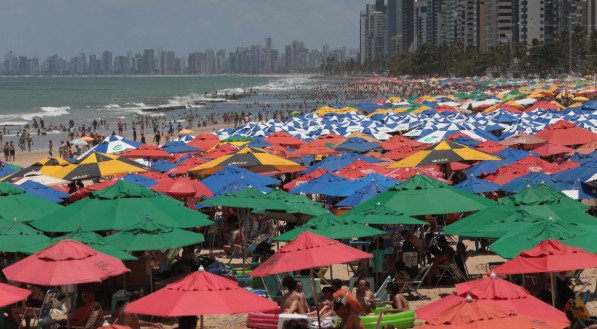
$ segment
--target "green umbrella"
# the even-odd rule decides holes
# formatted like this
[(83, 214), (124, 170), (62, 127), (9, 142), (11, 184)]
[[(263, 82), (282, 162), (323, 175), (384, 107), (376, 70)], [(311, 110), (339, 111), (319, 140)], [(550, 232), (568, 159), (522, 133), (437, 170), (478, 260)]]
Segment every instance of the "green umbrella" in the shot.
[(386, 232), (359, 223), (336, 216), (328, 212), (328, 213), (315, 217), (306, 223), (272, 239), (278, 241), (290, 241), (297, 237), (301, 232), (308, 231), (332, 239), (346, 239), (358, 237), (367, 237), (386, 234), (384, 233)]
[(404, 224), (421, 225), (429, 225), (425, 222), (403, 214), (388, 208), (378, 203), (378, 204), (373, 205), (366, 208), (362, 208), (356, 211), (351, 210), (340, 217), (342, 218), (365, 224), (394, 225)]
[(15, 219), (19, 221), (27, 222), (35, 220), (43, 216), (63, 208), (63, 207), (54, 203), (45, 200), (41, 198), (27, 193), (22, 189), (10, 183), (0, 182), (0, 218), (11, 221)]
[(42, 232), (31, 227), (27, 224), (14, 220), (9, 223), (1, 223), (2, 227), (0, 229), (0, 251), (5, 252), (20, 252), (28, 246), (34, 244), (47, 242), (51, 239), (42, 233)]
[(554, 205), (558, 205), (564, 208), (576, 209), (585, 212), (589, 207), (571, 198), (560, 192), (553, 189), (547, 185), (543, 183), (533, 187), (528, 187), (516, 194), (508, 197), (503, 198), (498, 201), (498, 204), (515, 207), (524, 207), (528, 209), (539, 206), (539, 207), (547, 204)]
[(123, 260), (136, 260), (137, 258), (107, 243), (103, 237), (93, 232), (85, 231), (79, 229), (66, 235), (54, 238), (42, 243), (33, 245), (29, 245), (23, 248), (22, 252), (32, 254), (38, 251), (46, 248), (61, 240), (70, 239), (81, 242), (89, 246), (95, 250)]
[(486, 208), (495, 205), (494, 201), (485, 198), (453, 187), (424, 175), (416, 175), (411, 178), (385, 191), (353, 208), (354, 212), (366, 209), (378, 203), (388, 208), (403, 214), (411, 216), (434, 214), (443, 214), (474, 211)]
[(268, 199), (265, 194), (266, 193), (252, 188), (248, 188), (240, 191), (226, 194), (208, 199), (201, 202), (202, 205), (221, 206), (240, 208), (246, 208), (250, 209), (257, 208), (261, 209), (284, 210), (285, 206), (280, 202)]
[(71, 232), (80, 229), (88, 231), (121, 230), (130, 227), (149, 216), (157, 222), (163, 225), (179, 228), (186, 228), (213, 225), (204, 214), (186, 207), (183, 203), (165, 195), (126, 181), (120, 180), (119, 182), (103, 190), (92, 192), (90, 196), (41, 218), (32, 223), (34, 227), (49, 232)]
[(558, 240), (567, 245), (581, 248), (589, 252), (597, 253), (597, 243), (595, 243), (595, 236), (597, 236), (597, 228), (594, 226), (587, 226), (574, 223), (568, 223), (552, 219), (546, 219), (537, 222), (529, 226), (522, 229), (516, 229), (505, 235), (497, 241), (490, 245), (491, 249), (504, 258), (515, 258), (521, 251), (531, 249), (544, 240), (551, 239)]
[(265, 198), (281, 203), (284, 207), (284, 209), (273, 210), (263, 209), (258, 207), (254, 209), (254, 213), (261, 214), (269, 218), (274, 219), (283, 220), (287, 222), (292, 222), (303, 223), (315, 216), (327, 213), (322, 204), (311, 200), (305, 196), (292, 194), (279, 189), (275, 189), (265, 194)]
[(204, 236), (201, 234), (162, 225), (151, 219), (147, 218), (134, 225), (131, 227), (114, 234), (110, 235), (105, 238), (108, 243), (121, 249), (131, 251), (157, 250), (181, 247), (200, 243), (204, 241)]

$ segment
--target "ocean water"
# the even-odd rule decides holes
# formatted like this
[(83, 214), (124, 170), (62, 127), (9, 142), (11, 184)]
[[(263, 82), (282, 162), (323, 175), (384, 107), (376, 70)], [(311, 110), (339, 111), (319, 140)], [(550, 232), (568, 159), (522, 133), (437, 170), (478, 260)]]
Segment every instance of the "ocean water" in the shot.
[[(43, 117), (46, 122), (66, 124), (71, 118), (77, 123), (88, 122), (101, 117), (110, 121), (121, 119), (132, 119), (142, 112), (142, 108), (172, 105), (188, 105), (192, 102), (203, 99), (205, 93), (239, 93), (247, 89), (253, 89), (261, 93), (270, 94), (288, 89), (292, 89), (299, 85), (306, 83), (308, 79), (304, 77), (227, 76), (121, 76), (117, 77), (0, 77), (0, 125), (14, 126), (18, 127), (30, 122), (34, 118)], [(242, 102), (228, 102), (223, 108), (229, 109), (242, 108)]]

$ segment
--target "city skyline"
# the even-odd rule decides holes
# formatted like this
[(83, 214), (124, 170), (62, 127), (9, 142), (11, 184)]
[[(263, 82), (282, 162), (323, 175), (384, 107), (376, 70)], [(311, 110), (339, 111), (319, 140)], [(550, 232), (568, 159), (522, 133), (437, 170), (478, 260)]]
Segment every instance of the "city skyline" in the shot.
[[(144, 1), (128, 0), (77, 1), (59, 0), (49, 2), (29, 0), (5, 0), (0, 3), (0, 47), (0, 53), (5, 53), (9, 50), (41, 58), (56, 53), (67, 57), (74, 56), (82, 52), (99, 53), (108, 48), (115, 53), (123, 53), (132, 49), (160, 48), (173, 50), (179, 53), (189, 53), (199, 49), (229, 49), (241, 44), (247, 45), (261, 43), (263, 36), (268, 35), (275, 40), (302, 40), (308, 48), (315, 48), (328, 43), (332, 48), (341, 46), (358, 47), (358, 25), (353, 22), (362, 4), (362, 0), (303, 0), (299, 2), (287, 0), (272, 1), (264, 0), (241, 1), (229, 0), (175, 0), (171, 1), (149, 0)], [(278, 48), (283, 44), (273, 44)]]

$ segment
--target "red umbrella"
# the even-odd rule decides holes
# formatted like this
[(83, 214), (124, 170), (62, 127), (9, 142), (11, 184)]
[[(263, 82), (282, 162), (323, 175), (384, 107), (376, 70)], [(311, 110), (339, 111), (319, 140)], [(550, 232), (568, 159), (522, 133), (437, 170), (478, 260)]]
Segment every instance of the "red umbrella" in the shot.
[(564, 146), (555, 144), (547, 143), (537, 148), (533, 149), (533, 152), (543, 157), (546, 157), (558, 154), (574, 152), (574, 149)]
[(568, 324), (543, 320), (543, 317), (535, 318), (519, 314), (517, 312), (498, 306), (490, 301), (480, 300), (473, 300), (470, 296), (465, 299), (445, 310), (436, 317), (428, 321), (425, 325), (418, 327), (420, 329), (434, 329), (438, 328), (455, 329), (503, 329), (507, 328), (528, 329), (562, 329), (568, 327)]
[(569, 121), (561, 120), (536, 133), (535, 136), (546, 140), (551, 143), (555, 144), (568, 146), (569, 145), (577, 145), (586, 144), (597, 140), (597, 134), (577, 126)]
[(201, 267), (198, 271), (170, 284), (155, 292), (128, 304), (125, 309), (127, 312), (167, 317), (243, 313), (258, 311), (270, 311), (280, 308), (275, 302), (247, 291), (231, 280), (206, 272)]
[(182, 175), (187, 173), (187, 171), (193, 168), (202, 164), (206, 163), (207, 161), (199, 157), (192, 157), (185, 160), (177, 166), (166, 173), (176, 175)]
[(486, 141), (479, 144), (475, 147), (475, 149), (489, 153), (494, 154), (498, 153), (505, 149), (506, 146), (503, 145), (499, 143), (491, 141)]
[(493, 272), (491, 276), (477, 280), (456, 284), (456, 290), (455, 294), (449, 295), (436, 301), (416, 309), (417, 318), (427, 320), (433, 319), (448, 309), (462, 302), (469, 295), (476, 299), (485, 300), (505, 309), (511, 309), (516, 311), (520, 314), (536, 318), (540, 318), (555, 322), (569, 324), (569, 321), (564, 313), (556, 309), (531, 295), (527, 290), (519, 286), (497, 277)]
[(95, 282), (100, 282), (110, 277), (119, 275), (129, 271), (121, 260), (97, 251), (80, 242), (69, 239), (64, 239), (51, 246), (21, 260), (3, 269), (4, 274), (8, 280), (45, 286), (54, 286)]
[(530, 250), (523, 251), (516, 257), (494, 269), (495, 274), (522, 274), (527, 273), (558, 272), (597, 267), (597, 255), (585, 251), (579, 248), (567, 246), (556, 240), (545, 240), (540, 242), (537, 246)]
[(30, 290), (20, 288), (6, 284), (0, 283), (0, 307), (4, 307), (4, 306), (18, 302), (24, 300), (31, 294)]
[(422, 174), (443, 182), (448, 183), (450, 182), (442, 177), (445, 175), (439, 170), (439, 165), (430, 165), (417, 168), (391, 168), (381, 173), (383, 174), (381, 175), (401, 181), (404, 181), (418, 174)]
[(558, 104), (555, 104), (551, 102), (545, 101), (539, 101), (534, 104), (526, 109), (525, 110), (524, 112), (528, 112), (539, 109), (547, 111), (548, 110), (562, 110), (564, 107)]
[(346, 263), (366, 258), (371, 258), (372, 255), (346, 245), (338, 241), (320, 236), (311, 232), (305, 231), (300, 234), (292, 241), (280, 249), (273, 255), (266, 260), (250, 273), (251, 276), (264, 276), (268, 275), (332, 265), (342, 263)]
[(135, 159), (139, 158), (160, 159), (168, 159), (172, 158), (172, 155), (155, 145), (151, 144), (144, 144), (134, 149), (126, 152), (121, 155), (122, 157)]
[(117, 180), (106, 180), (80, 189), (73, 193), (67, 198), (67, 202), (72, 203), (79, 200), (89, 196), (90, 193), (94, 191), (99, 191), (104, 189), (117, 183)]
[(327, 170), (319, 168), (309, 173), (299, 177), (283, 185), (283, 189), (290, 190), (297, 186), (307, 182), (311, 180), (321, 176), (327, 172)]
[(203, 151), (210, 149), (220, 143), (220, 141), (217, 136), (211, 133), (204, 133), (198, 135), (191, 141), (187, 143), (187, 145), (198, 148)]
[(568, 161), (565, 161), (556, 167), (555, 168), (553, 172), (558, 172), (574, 168), (578, 167), (581, 165), (578, 163), (570, 160), (566, 160)]
[(338, 155), (339, 153), (335, 150), (327, 146), (323, 145), (318, 145), (308, 144), (301, 147), (295, 151), (288, 153), (288, 158), (296, 158), (304, 156), (313, 155)]
[(417, 146), (403, 145), (385, 153), (384, 154), (385, 157), (392, 160), (397, 161), (407, 157), (415, 153), (424, 148), (428, 147), (428, 144), (423, 144), (419, 146)]
[(597, 141), (592, 141), (581, 146), (575, 150), (575, 153), (584, 154), (586, 155), (591, 153), (597, 150)]
[(336, 134), (327, 134), (319, 137), (315, 140), (309, 143), (308, 144), (308, 145), (315, 146), (326, 146), (327, 144), (338, 145), (347, 140), (347, 138)]
[(450, 162), (450, 167), (452, 171), (455, 171), (462, 170), (470, 168), (470, 165), (459, 162)]
[[(235, 146), (231, 144), (223, 144), (215, 149), (208, 152), (204, 155), (204, 158), (209, 159), (215, 159), (228, 154), (238, 151), (238, 147)], [(187, 144), (188, 145), (191, 143)]]
[(422, 146), (427, 147), (428, 145), (423, 143), (412, 140), (402, 136), (394, 136), (389, 139), (381, 143), (380, 146), (384, 149), (390, 151), (399, 148), (403, 146), (417, 147), (421, 147)]
[(507, 138), (499, 142), (501, 144), (507, 146), (522, 144), (525, 145), (529, 145), (540, 144), (545, 142), (545, 139), (540, 138), (537, 136), (530, 135), (526, 133), (520, 132)]
[(176, 199), (183, 199), (209, 197), (213, 196), (213, 192), (210, 190), (203, 184), (197, 180), (185, 177), (174, 179), (165, 179), (160, 181), (151, 187), (154, 191), (164, 193)]
[(305, 144), (305, 142), (285, 132), (274, 132), (265, 138), (266, 141), (271, 144), (279, 145), (289, 147), (287, 146), (293, 147), (297, 147)]
[(137, 174), (157, 181), (160, 181), (164, 179), (169, 179), (170, 177), (164, 174), (154, 171), (145, 171)]
[(339, 176), (352, 180), (364, 177), (370, 174), (375, 173), (380, 174), (387, 169), (379, 165), (370, 163), (361, 160), (357, 160), (351, 163), (335, 172)]
[(499, 168), (497, 172), (493, 175), (486, 177), (487, 180), (499, 185), (503, 185), (514, 179), (525, 175), (532, 172), (545, 172), (546, 174), (550, 174), (556, 171), (556, 166), (553, 164), (537, 157), (530, 155), (509, 165)]

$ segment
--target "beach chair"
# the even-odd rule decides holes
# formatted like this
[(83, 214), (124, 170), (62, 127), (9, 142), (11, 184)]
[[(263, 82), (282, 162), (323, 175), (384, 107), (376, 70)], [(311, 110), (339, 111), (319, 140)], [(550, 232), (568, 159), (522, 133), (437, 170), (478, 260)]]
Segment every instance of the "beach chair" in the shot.
[(387, 293), (387, 287), (393, 280), (392, 276), (387, 276), (386, 278), (375, 293), (374, 296), (375, 300), (378, 301), (383, 300), (387, 300), (389, 297)]
[(448, 264), (444, 265), (439, 265), (440, 274), (436, 283), (437, 287), (442, 279), (451, 279), (457, 282), (461, 282), (466, 281), (467, 278), (465, 274), (463, 274), (453, 258)]
[(98, 303), (92, 310), (89, 316), (85, 325), (83, 326), (69, 326), (70, 329), (92, 329), (97, 328), (97, 324), (100, 312), (101, 312), (101, 307)]
[(276, 302), (280, 301), (284, 294), (283, 294), (281, 285), (281, 281), (277, 275), (271, 275), (262, 277), (263, 285), (267, 293), (268, 297), (272, 300)]
[[(20, 314), (21, 322), (20, 320), (18, 328), (22, 328), (23, 320), (28, 321), (34, 318), (35, 323), (39, 324), (41, 319), (48, 317), (53, 306), (54, 302), (57, 298), (59, 294), (59, 290), (55, 288), (52, 288), (46, 291), (41, 307), (26, 307), (22, 314)], [(31, 319), (27, 318), (31, 317)]]
[(410, 280), (406, 282), (402, 282), (402, 287), (399, 293), (409, 293), (414, 295), (423, 300), (425, 299), (418, 290), (424, 282), (432, 267), (432, 264), (427, 264), (429, 265), (424, 266), (415, 277), (411, 279), (407, 272), (403, 271), (401, 273), (406, 277)]

